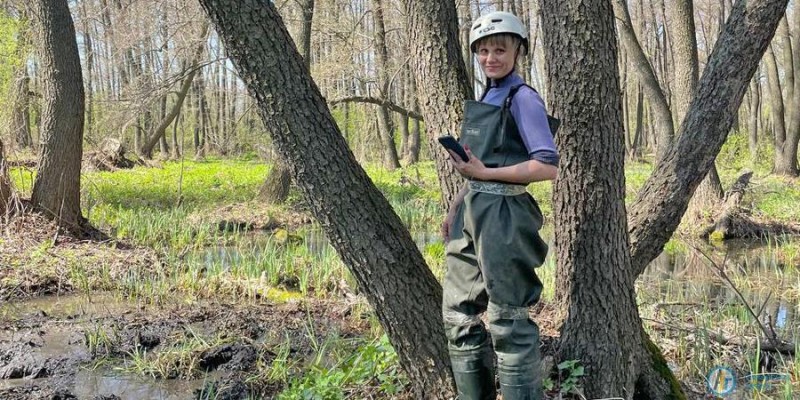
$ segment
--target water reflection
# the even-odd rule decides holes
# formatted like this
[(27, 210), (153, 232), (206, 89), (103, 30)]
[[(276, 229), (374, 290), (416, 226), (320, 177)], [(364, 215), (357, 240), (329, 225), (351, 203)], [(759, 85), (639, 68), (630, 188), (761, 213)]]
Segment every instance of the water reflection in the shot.
[[(800, 321), (795, 317), (800, 306), (798, 302), (799, 285), (794, 266), (788, 265), (778, 257), (775, 246), (769, 246), (738, 243), (729, 243), (725, 249), (700, 249), (689, 246), (685, 249), (663, 253), (650, 264), (638, 281), (640, 300), (645, 304), (663, 304), (689, 307), (696, 306), (719, 313), (726, 313), (750, 320), (749, 313), (733, 286), (737, 288), (743, 298), (764, 323), (773, 325), (780, 335), (789, 338), (800, 335)], [(720, 268), (729, 280), (721, 277)]]

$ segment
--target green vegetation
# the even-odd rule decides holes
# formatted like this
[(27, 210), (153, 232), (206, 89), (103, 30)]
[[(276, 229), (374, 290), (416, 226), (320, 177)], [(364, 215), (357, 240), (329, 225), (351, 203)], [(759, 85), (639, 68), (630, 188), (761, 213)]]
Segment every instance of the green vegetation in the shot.
[[(138, 167), (114, 172), (88, 172), (83, 176), (84, 213), (92, 223), (118, 239), (157, 250), (158, 261), (149, 258), (129, 268), (125, 259), (94, 255), (78, 247), (61, 252), (56, 261), (53, 241), (45, 241), (10, 262), (28, 275), (52, 280), (67, 279), (66, 286), (91, 298), (96, 290), (119, 290), (120, 295), (139, 304), (160, 304), (224, 299), (239, 304), (302, 302), (306, 299), (334, 299), (353, 294), (358, 286), (324, 236), (310, 219), (298, 194), (294, 191), (286, 205), (266, 207), (254, 199), (269, 167), (252, 160), (212, 160), (202, 161), (166, 162), (155, 168)], [(756, 338), (759, 333), (751, 316), (692, 245), (676, 237), (666, 245), (665, 255), (674, 271), (652, 265), (638, 282), (639, 298), (646, 329), (666, 357), (656, 364), (674, 370), (681, 382), (697, 382), (714, 364), (729, 363), (742, 373), (751, 371), (755, 358), (730, 358), (709, 332), (719, 332), (737, 337)], [(363, 301), (353, 304), (349, 319), (363, 322), (361, 336), (355, 339), (334, 333), (319, 341), (311, 327), (304, 337), (311, 340), (312, 357), (291, 352), (293, 342), (263, 344), (255, 369), (249, 372), (249, 384), (267, 384), (283, 388), (279, 399), (344, 398), (367, 394), (385, 398), (405, 390), (406, 382), (393, 351), (370, 308)], [(425, 260), (439, 279), (444, 275), (444, 245), (437, 235), (443, 213), (433, 162), (426, 162), (391, 172), (370, 164), (365, 169), (417, 240)], [(748, 303), (759, 307), (776, 297), (796, 305), (800, 299), (800, 243), (777, 238), (765, 244), (757, 257), (729, 254), (724, 246), (709, 251), (717, 263), (724, 259), (737, 268), (727, 268), (731, 283), (748, 294)], [(197, 360), (204, 351), (237, 339), (232, 337), (206, 336), (190, 333), (151, 353), (137, 347), (123, 358), (119, 371), (163, 378), (203, 376)], [(758, 169), (747, 203), (756, 218), (788, 222), (800, 220), (800, 191), (784, 178), (770, 176)], [(115, 330), (98, 324), (84, 330), (84, 340), (97, 365), (114, 362), (119, 338)], [(558, 363), (558, 374), (545, 384), (566, 396), (579, 393), (582, 370), (579, 359)], [(648, 162), (627, 165), (628, 202), (632, 201), (653, 168)], [(543, 301), (554, 299), (556, 270), (553, 252), (537, 272), (544, 285)], [(529, 187), (548, 220), (552, 221), (552, 184), (540, 182)], [(10, 173), (17, 188), (29, 192), (34, 172), (19, 167)], [(678, 322), (667, 328), (649, 321), (691, 321), (699, 333), (690, 335)], [(737, 176), (740, 165), (719, 169), (724, 185), (729, 186)], [(780, 332), (795, 342), (800, 332), (788, 326)], [(780, 370), (796, 373), (796, 361), (786, 359)], [(5, 278), (4, 285), (24, 286), (18, 275)], [(786, 394), (796, 390), (789, 381), (779, 389)], [(548, 222), (542, 235), (552, 237), (552, 222)], [(202, 395), (214, 399), (212, 386)]]

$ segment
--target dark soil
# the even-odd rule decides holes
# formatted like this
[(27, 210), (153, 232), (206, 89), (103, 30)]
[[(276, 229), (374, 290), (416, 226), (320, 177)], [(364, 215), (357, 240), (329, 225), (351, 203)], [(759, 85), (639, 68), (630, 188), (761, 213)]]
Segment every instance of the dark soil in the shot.
[[(204, 398), (211, 392), (218, 399), (272, 398), (282, 389), (279, 385), (260, 379), (253, 379), (258, 361), (268, 366), (275, 357), (274, 349), (289, 338), (291, 359), (300, 361), (313, 356), (312, 340), (320, 342), (333, 332), (346, 336), (362, 334), (365, 326), (347, 318), (348, 308), (320, 301), (298, 303), (237, 305), (224, 303), (193, 305), (177, 305), (173, 307), (114, 304), (111, 296), (94, 295), (95, 302), (103, 303), (107, 312), (91, 310), (90, 306), (79, 307), (82, 311), (46, 310), (35, 305), (49, 302), (21, 304), (22, 313), (7, 312), (8, 317), (0, 320), (0, 389), (6, 379), (22, 379), (17, 386), (0, 390), (0, 399), (76, 399), (77, 371), (87, 369), (101, 361), (123, 367), (134, 353), (147, 351), (147, 355), (154, 363), (160, 353), (171, 351), (200, 336), (208, 345), (188, 350), (192, 360), (198, 361), (192, 366), (177, 363), (168, 366), (162, 375), (155, 374), (158, 380), (201, 379), (213, 372), (203, 386), (186, 398)], [(91, 337), (97, 337), (97, 332), (105, 332), (106, 338), (102, 345), (90, 346)], [(95, 398), (126, 398), (123, 393), (97, 393)], [(307, 326), (309, 319), (315, 321), (314, 338), (308, 337), (309, 330)], [(59, 300), (85, 302), (76, 296)]]

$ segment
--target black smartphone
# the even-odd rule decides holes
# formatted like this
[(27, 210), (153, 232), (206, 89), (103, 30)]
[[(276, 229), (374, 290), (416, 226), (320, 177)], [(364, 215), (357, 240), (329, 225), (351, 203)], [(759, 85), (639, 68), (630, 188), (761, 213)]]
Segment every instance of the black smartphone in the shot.
[(439, 143), (444, 147), (449, 150), (451, 150), (458, 154), (464, 162), (469, 162), (469, 157), (464, 149), (460, 144), (453, 136), (449, 135), (439, 136), (438, 139)]

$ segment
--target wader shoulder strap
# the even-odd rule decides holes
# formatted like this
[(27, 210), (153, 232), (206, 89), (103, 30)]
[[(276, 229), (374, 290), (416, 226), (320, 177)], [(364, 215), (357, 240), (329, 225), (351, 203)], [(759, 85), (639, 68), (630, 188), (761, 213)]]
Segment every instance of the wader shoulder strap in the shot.
[[(517, 93), (522, 86), (527, 87), (537, 93), (536, 89), (524, 83), (515, 85), (510, 88), (509, 93), (507, 97), (504, 102), (504, 107), (510, 109), (513, 97)], [(552, 135), (555, 136), (558, 129), (560, 125), (560, 120), (548, 114), (547, 113), (547, 118), (550, 129)]]

